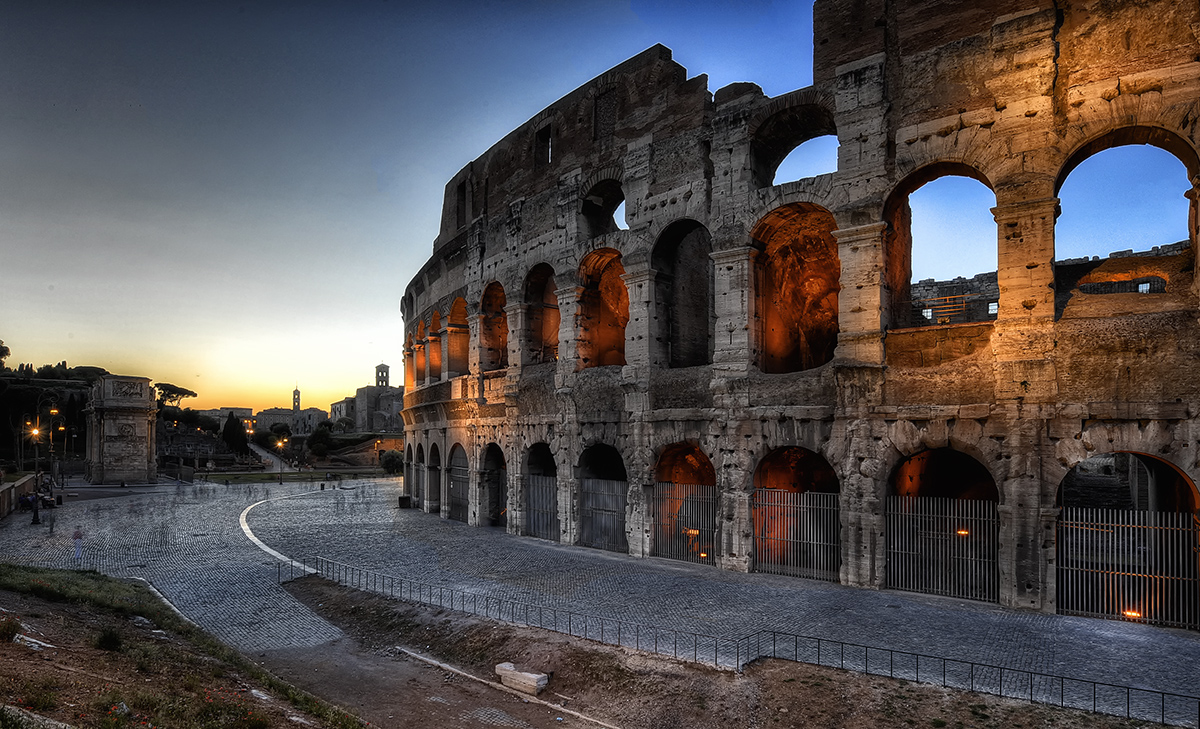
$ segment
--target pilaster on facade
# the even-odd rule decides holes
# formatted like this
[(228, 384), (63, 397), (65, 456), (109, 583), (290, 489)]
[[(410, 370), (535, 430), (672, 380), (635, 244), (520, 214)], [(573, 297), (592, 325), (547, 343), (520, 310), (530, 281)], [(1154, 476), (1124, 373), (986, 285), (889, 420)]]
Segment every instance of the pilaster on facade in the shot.
[(755, 305), (754, 266), (760, 251), (748, 245), (715, 251), (711, 255), (714, 266), (714, 295), (715, 325), (713, 358), (714, 376), (741, 377), (750, 371), (753, 347), (751, 327), (756, 317)]
[(883, 278), (884, 262), (884, 239), (888, 226), (884, 221), (865, 225), (835, 230), (833, 234), (838, 244), (838, 254), (841, 265), (841, 285), (838, 297), (838, 342), (835, 358), (839, 360), (881, 366), (884, 361), (883, 333), (886, 326), (886, 290)]

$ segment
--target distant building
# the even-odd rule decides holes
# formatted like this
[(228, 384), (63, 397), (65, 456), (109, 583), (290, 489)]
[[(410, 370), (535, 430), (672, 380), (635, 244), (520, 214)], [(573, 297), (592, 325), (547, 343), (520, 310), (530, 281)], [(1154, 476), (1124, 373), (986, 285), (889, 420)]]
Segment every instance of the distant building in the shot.
[(312, 433), (318, 424), (329, 418), (328, 413), (318, 408), (309, 408), (301, 409), (301, 402), (300, 391), (297, 387), (293, 392), (292, 409), (276, 408), (270, 408), (258, 412), (255, 419), (261, 428), (269, 428), (275, 424), (286, 424), (293, 435), (306, 435)]
[(223, 426), (225, 422), (230, 414), (241, 421), (248, 434), (252, 434), (255, 428), (256, 422), (252, 408), (244, 407), (230, 407), (225, 406), (217, 408), (197, 411), (202, 416), (210, 417), (215, 419)]
[(404, 389), (390, 386), (390, 368), (386, 363), (376, 366), (375, 385), (358, 388), (354, 396), (346, 398), (331, 405), (331, 419), (336, 422), (341, 418), (348, 418), (354, 421), (354, 430), (358, 432), (386, 432), (403, 429), (399, 414), (403, 404)]

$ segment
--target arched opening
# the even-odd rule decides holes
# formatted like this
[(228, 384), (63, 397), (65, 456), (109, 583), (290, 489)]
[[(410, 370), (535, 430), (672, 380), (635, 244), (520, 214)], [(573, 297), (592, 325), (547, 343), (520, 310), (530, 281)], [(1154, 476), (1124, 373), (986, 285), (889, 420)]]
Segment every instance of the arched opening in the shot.
[(604, 444), (597, 444), (588, 448), (581, 454), (578, 466), (580, 486), (580, 525), (579, 544), (588, 547), (624, 553), (628, 553), (628, 542), (625, 528), (627, 500), (627, 475), (622, 456), (614, 447)]
[(822, 365), (833, 359), (838, 333), (838, 293), (840, 289), (840, 262), (832, 232), (838, 226), (832, 214), (818, 206), (800, 203), (777, 208), (759, 221), (752, 231), (752, 238), (762, 251), (756, 260), (757, 359), (760, 370), (769, 373), (797, 372)]
[(704, 225), (692, 220), (681, 220), (669, 225), (659, 237), (652, 254), (652, 266), (655, 272), (655, 297), (656, 317), (651, 323), (655, 360), (659, 365), (674, 368), (711, 364), (713, 348), (713, 263), (711, 257), (711, 238)]
[(440, 313), (436, 310), (432, 314), (426, 349), (429, 366), (430, 381), (441, 381), (442, 375), (442, 352), (441, 339), (443, 335)]
[(997, 229), (991, 209), (997, 204), (988, 179), (970, 166), (956, 163), (943, 163), (926, 167), (907, 177), (891, 194), (883, 212), (888, 226), (885, 245), (885, 283), (889, 291), (891, 328), (908, 328), (995, 320), (998, 311), (999, 291), (997, 279)]
[(496, 443), (490, 443), (485, 450), (482, 462), (483, 466), (481, 472), (482, 487), (487, 511), (487, 525), (502, 527), (507, 526), (508, 499), (508, 485), (506, 463), (502, 450)]
[(651, 552), (652, 556), (697, 563), (713, 564), (716, 558), (718, 497), (715, 471), (709, 459), (697, 446), (686, 442), (667, 446), (660, 455), (655, 468), (655, 481), (650, 508), (653, 525)]
[(813, 172), (806, 169), (799, 171), (809, 173), (792, 176), (796, 171), (785, 168), (785, 175), (778, 175), (782, 162), (801, 146), (808, 147), (811, 140), (822, 139), (821, 145), (829, 146), (831, 140), (834, 151), (834, 165), (832, 169), (822, 171), (836, 171), (836, 152), (837, 138), (833, 115), (827, 108), (814, 104), (798, 104), (782, 110), (765, 119), (754, 132), (751, 143), (751, 157), (752, 171), (755, 187), (761, 187), (811, 176)]
[(466, 301), (461, 296), (453, 301), (448, 318), (445, 333), (447, 341), (447, 370), (448, 378), (467, 374), (469, 369), (469, 328)]
[(525, 490), (525, 534), (532, 536), (556, 541), (560, 539), (558, 496), (557, 467), (549, 445), (545, 443), (537, 443), (530, 447), (526, 459)]
[[(593, 238), (615, 232), (628, 227), (624, 223), (624, 208), (625, 196), (620, 181), (608, 179), (596, 183), (582, 199), (581, 210), (588, 238)], [(620, 224), (615, 217), (619, 208), (622, 214)]]
[(964, 453), (948, 448), (921, 451), (903, 459), (892, 472), (886, 513), (887, 586), (896, 589), (994, 602), (999, 600), (998, 547), (998, 490), (991, 474), (979, 461)]
[(414, 469), (414, 454), (412, 445), (408, 444), (405, 448), (404, 477), (405, 492), (409, 496), (412, 506), (419, 508), (421, 496)]
[(839, 578), (840, 556), (839, 482), (836, 474), (824, 457), (805, 448), (790, 446), (774, 449), (761, 460), (755, 472), (752, 502), (756, 571), (797, 576), (836, 582)]
[(1196, 514), (1200, 501), (1195, 484), (1173, 464), (1149, 454), (1117, 452), (1092, 456), (1072, 467), (1059, 486), (1060, 513), (1057, 536), (1056, 592), (1058, 613), (1127, 620), (1200, 630), (1200, 523)]
[(426, 384), (427, 380), (426, 345), (426, 330), (424, 322), (420, 321), (417, 326), (416, 332), (416, 336), (413, 343), (414, 351), (414, 376), (416, 384), (419, 386)]
[(771, 185), (778, 185), (837, 171), (839, 141), (836, 135), (825, 135), (807, 141), (793, 149), (781, 162), (775, 171)]
[(508, 367), (508, 327), (505, 292), (500, 282), (492, 282), (485, 289), (481, 302), (480, 333), (480, 365), (483, 372), (502, 369)]
[(524, 302), (527, 308), (526, 319), (526, 344), (523, 348), (528, 364), (557, 361), (558, 351), (560, 317), (553, 268), (547, 264), (541, 263), (531, 269), (525, 280)]
[(429, 448), (425, 479), (423, 486), (426, 496), (426, 501), (431, 512), (439, 512), (441, 507), (442, 481), (440, 450), (436, 444), (431, 444)]
[(1152, 306), (1158, 295), (1188, 291), (1191, 278), (1198, 200), (1191, 181), (1200, 171), (1200, 162), (1190, 145), (1172, 132), (1147, 126), (1117, 129), (1088, 143), (1071, 155), (1055, 183), (1061, 212), (1055, 223), (1055, 266), (1056, 316), (1062, 317), (1069, 306), (1074, 316), (1087, 316), (1089, 307), (1112, 307), (1114, 295), (1125, 294), (1129, 304)]
[(624, 273), (620, 253), (609, 247), (590, 252), (581, 263), (579, 276), (582, 286), (578, 318), (578, 369), (625, 364), (625, 328), (629, 319), (629, 304), (628, 291), (621, 277)]
[(468, 459), (465, 450), (461, 445), (456, 443), (451, 447), (447, 469), (449, 508), (449, 518), (454, 521), (467, 522), (469, 509), (469, 488), (470, 476)]
[(410, 332), (406, 338), (404, 352), (404, 368), (405, 386), (406, 390), (410, 391), (414, 388), (416, 380), (415, 371), (415, 354), (412, 334)]

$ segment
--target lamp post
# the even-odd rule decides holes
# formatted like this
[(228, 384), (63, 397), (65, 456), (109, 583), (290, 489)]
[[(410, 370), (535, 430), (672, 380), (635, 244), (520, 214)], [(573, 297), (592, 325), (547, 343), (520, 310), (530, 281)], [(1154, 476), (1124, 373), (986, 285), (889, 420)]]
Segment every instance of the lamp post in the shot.
[(279, 452), (279, 484), (283, 485), (283, 449), (288, 440), (285, 436), (276, 441), (276, 445)]
[(29, 432), (34, 442), (35, 452), (35, 468), (33, 513), (31, 525), (37, 525), (41, 523), (39, 514), (40, 500), (40, 486), (41, 476), (39, 467), (40, 459), (39, 447), (40, 435), (40, 428), (35, 427)]

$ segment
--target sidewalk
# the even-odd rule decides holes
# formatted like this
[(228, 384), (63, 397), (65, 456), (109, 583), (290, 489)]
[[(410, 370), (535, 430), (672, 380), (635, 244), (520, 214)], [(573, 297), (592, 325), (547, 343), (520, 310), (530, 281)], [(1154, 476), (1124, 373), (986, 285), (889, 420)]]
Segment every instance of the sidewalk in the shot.
[(241, 530), (239, 516), (268, 547), (295, 558), (317, 555), (394, 576), (529, 603), (653, 626), (733, 638), (768, 629), (1052, 674), (1193, 695), (1200, 693), (1200, 634), (1136, 624), (1008, 610), (992, 605), (901, 592), (868, 590), (781, 576), (736, 573), (660, 559), (639, 559), (471, 527), (395, 506), (399, 487), (389, 482), (350, 482), (322, 491), (314, 484), (224, 486), (209, 484), (174, 486), (121, 498), (69, 503), (61, 510), (57, 533), (14, 519), (0, 520), (0, 561), (73, 568), (70, 532), (79, 523), (86, 533), (83, 565), (114, 576), (147, 578), (193, 620), (242, 651), (315, 646), (340, 636), (340, 631), (304, 608), (276, 583), (278, 562), (254, 545)]

